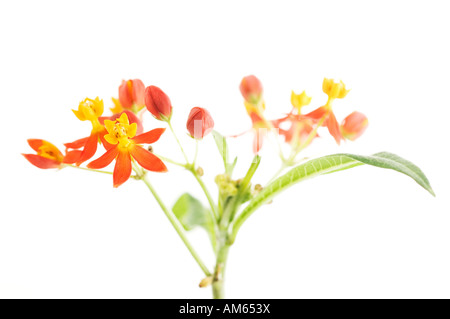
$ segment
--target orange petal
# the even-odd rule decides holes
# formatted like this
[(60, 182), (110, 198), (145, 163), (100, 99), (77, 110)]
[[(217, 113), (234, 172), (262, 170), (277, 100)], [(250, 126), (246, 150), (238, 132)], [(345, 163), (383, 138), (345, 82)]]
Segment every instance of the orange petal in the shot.
[(87, 165), (88, 168), (95, 169), (100, 169), (105, 167), (109, 165), (117, 156), (119, 152), (117, 147), (116, 147), (107, 151), (107, 152), (97, 159), (91, 162)]
[(134, 159), (144, 168), (150, 171), (159, 172), (166, 172), (167, 168), (163, 162), (156, 156), (150, 152), (141, 147), (137, 145), (135, 145), (135, 146), (131, 148), (130, 152)]
[(82, 163), (88, 160), (94, 156), (96, 152), (99, 137), (97, 133), (95, 133), (90, 135), (85, 145), (79, 160), (76, 164), (78, 166)]
[(39, 168), (44, 169), (58, 168), (61, 164), (57, 161), (50, 159), (34, 154), (22, 154), (30, 163)]
[(84, 146), (87, 142), (89, 138), (90, 137), (87, 137), (80, 139), (70, 143), (66, 143), (63, 145), (67, 148), (74, 149), (78, 149)]
[(120, 151), (117, 158), (116, 163), (114, 170), (113, 177), (113, 186), (116, 188), (128, 180), (131, 174), (132, 170), (131, 158), (130, 155), (128, 151)]
[(158, 128), (134, 137), (132, 140), (137, 144), (150, 144), (155, 142), (159, 140), (160, 136), (164, 133), (165, 129), (166, 128)]
[(41, 139), (28, 139), (27, 141), (30, 146), (34, 151), (38, 152), (40, 147), (43, 145), (43, 140)]
[(325, 116), (328, 111), (324, 106), (323, 106), (303, 116), (313, 119), (318, 120), (319, 120), (324, 116)]
[(255, 134), (253, 144), (253, 151), (255, 154), (259, 153), (259, 152), (261, 149), (262, 148), (266, 130), (264, 129), (255, 129)]
[(339, 146), (342, 138), (340, 127), (333, 112), (330, 112), (328, 119), (326, 121), (326, 125), (331, 135), (333, 136)]
[(65, 156), (64, 155), (63, 163), (69, 164), (73, 164), (79, 161), (80, 157), (82, 153), (82, 151), (80, 150), (75, 150), (67, 152)]

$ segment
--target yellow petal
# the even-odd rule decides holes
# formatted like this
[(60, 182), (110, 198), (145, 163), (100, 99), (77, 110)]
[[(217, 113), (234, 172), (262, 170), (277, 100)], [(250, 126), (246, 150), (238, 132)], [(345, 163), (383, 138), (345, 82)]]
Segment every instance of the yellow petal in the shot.
[(107, 120), (105, 120), (104, 123), (105, 127), (108, 132), (108, 133), (112, 134), (114, 131), (115, 121)]
[(81, 121), (85, 121), (86, 119), (83, 112), (78, 110), (72, 110), (76, 117)]
[(118, 139), (112, 134), (106, 134), (104, 137), (104, 138), (108, 143), (112, 144), (116, 144), (118, 143)]
[(137, 124), (135, 123), (130, 124), (127, 128), (126, 127), (127, 133), (128, 138), (132, 138), (136, 135), (137, 129)]
[(119, 123), (128, 125), (129, 123), (128, 117), (126, 113), (123, 113), (118, 120)]
[(115, 98), (112, 98), (113, 104), (114, 102), (114, 107), (110, 109), (113, 114), (117, 114), (122, 112), (123, 110), (123, 109), (122, 105), (121, 105), (119, 100)]

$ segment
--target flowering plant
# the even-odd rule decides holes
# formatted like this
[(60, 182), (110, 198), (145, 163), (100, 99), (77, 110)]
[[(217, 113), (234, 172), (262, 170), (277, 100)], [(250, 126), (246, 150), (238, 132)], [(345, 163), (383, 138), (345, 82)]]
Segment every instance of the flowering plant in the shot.
[[(356, 110), (339, 123), (333, 111), (333, 104), (336, 99), (343, 99), (349, 92), (342, 81), (336, 82), (331, 79), (324, 79), (322, 90), (328, 96), (326, 104), (308, 113), (303, 113), (303, 108), (311, 103), (311, 98), (304, 92), (291, 94), (291, 110), (278, 119), (266, 119), (262, 83), (254, 76), (247, 76), (241, 81), (240, 88), (246, 110), (253, 124), (249, 131), (254, 135), (253, 146), (254, 158), (244, 176), (235, 179), (233, 172), (238, 159), (229, 160), (228, 138), (215, 131), (213, 118), (205, 108), (193, 107), (188, 115), (186, 129), (196, 147), (194, 159), (190, 161), (171, 124), (173, 110), (170, 98), (157, 86), (146, 86), (138, 79), (123, 81), (118, 90), (118, 99), (113, 98), (112, 115), (104, 116), (104, 100), (85, 98), (73, 112), (80, 121), (89, 121), (92, 126), (89, 136), (65, 144), (64, 153), (51, 143), (41, 139), (29, 139), (28, 143), (37, 154), (22, 154), (30, 163), (42, 169), (61, 169), (70, 167), (112, 175), (113, 187), (118, 187), (132, 178), (144, 182), (181, 239), (205, 275), (200, 282), (200, 287), (212, 286), (214, 298), (224, 298), (224, 276), (228, 253), (242, 225), (258, 208), (269, 202), (278, 194), (292, 185), (310, 178), (351, 168), (365, 164), (394, 170), (409, 176), (430, 193), (434, 195), (428, 180), (421, 170), (411, 162), (391, 153), (383, 152), (368, 156), (341, 153), (308, 160), (299, 159), (299, 155), (323, 132), (328, 132), (338, 145), (345, 140), (354, 141), (362, 135), (368, 126), (368, 118)], [(183, 194), (169, 210), (151, 182), (151, 172), (163, 173), (168, 171), (166, 164), (181, 166), (192, 174), (204, 193), (207, 206), (188, 193)], [(217, 199), (213, 197), (203, 181), (203, 169), (197, 165), (198, 143), (208, 136), (213, 137), (223, 162), (223, 171), (214, 178), (218, 189)], [(186, 162), (180, 163), (156, 153), (150, 145), (158, 141), (167, 128), (154, 128), (148, 131), (144, 130), (143, 117), (144, 112), (149, 112), (170, 130)], [(275, 137), (281, 165), (267, 185), (252, 184), (253, 177), (257, 171), (261, 160), (260, 151), (269, 136)], [(203, 261), (188, 239), (187, 232), (198, 226), (204, 228), (208, 234), (216, 257), (214, 268), (209, 268)], [(282, 143), (286, 144), (290, 151), (288, 157), (284, 153)], [(102, 170), (114, 162), (113, 171)], [(103, 153), (93, 160), (98, 151)], [(241, 134), (232, 137), (237, 139)]]

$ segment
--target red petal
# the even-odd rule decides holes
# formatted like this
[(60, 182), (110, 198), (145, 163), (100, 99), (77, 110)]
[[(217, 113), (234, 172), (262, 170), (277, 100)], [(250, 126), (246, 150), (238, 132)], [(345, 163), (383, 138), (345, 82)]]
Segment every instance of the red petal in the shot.
[(316, 120), (320, 120), (323, 116), (325, 116), (328, 111), (324, 106), (323, 106), (303, 116), (308, 117)]
[(22, 154), (30, 163), (39, 168), (44, 169), (58, 168), (61, 164), (57, 161), (50, 159), (34, 154)]
[(141, 147), (137, 145), (135, 145), (131, 150), (130, 152), (134, 159), (144, 168), (150, 171), (159, 172), (166, 172), (167, 168), (163, 162), (156, 156), (150, 152)]
[(133, 103), (133, 102), (129, 86), (128, 81), (123, 80), (121, 85), (119, 87), (119, 100), (123, 108), (125, 108), (129, 109), (132, 107)]
[(63, 163), (69, 164), (73, 164), (79, 161), (82, 151), (80, 150), (73, 150), (75, 151), (71, 151), (67, 152), (65, 156), (64, 155)]
[(160, 136), (164, 133), (165, 129), (166, 128), (158, 128), (136, 136), (132, 139), (136, 144), (150, 144), (155, 142), (159, 140)]
[(76, 164), (78, 166), (82, 163), (88, 160), (94, 156), (96, 152), (99, 137), (97, 133), (94, 133), (89, 137), (85, 145), (79, 160)]
[(78, 149), (84, 146), (87, 142), (89, 138), (90, 137), (87, 137), (80, 139), (73, 142), (64, 144), (65, 147), (67, 148), (74, 149)]
[(333, 112), (330, 112), (328, 119), (326, 120), (326, 124), (330, 133), (334, 138), (336, 141), (338, 145), (340, 145), (340, 141), (342, 138), (339, 125)]
[(261, 149), (262, 148), (265, 135), (265, 129), (256, 129), (253, 143), (253, 151), (255, 154), (259, 153), (259, 152)]
[(43, 142), (43, 140), (41, 139), (28, 139), (27, 141), (30, 146), (33, 150), (37, 152), (39, 151), (39, 147), (42, 146)]
[(132, 170), (131, 158), (129, 152), (127, 151), (121, 151), (118, 155), (115, 166), (113, 176), (113, 186), (116, 187), (120, 186), (122, 184), (128, 180), (131, 174)]
[(142, 81), (138, 79), (133, 79), (135, 80), (132, 80), (133, 85), (132, 96), (135, 103), (140, 106), (145, 104), (144, 98), (145, 86)]
[(117, 147), (116, 147), (107, 151), (107, 152), (97, 159), (91, 162), (87, 165), (88, 168), (95, 169), (100, 169), (105, 167), (109, 165), (117, 156), (119, 152)]

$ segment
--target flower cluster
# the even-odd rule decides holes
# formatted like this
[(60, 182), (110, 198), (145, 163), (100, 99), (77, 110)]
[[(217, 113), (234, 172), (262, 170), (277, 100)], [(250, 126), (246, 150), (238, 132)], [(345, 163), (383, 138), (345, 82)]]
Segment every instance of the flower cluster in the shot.
[(361, 136), (367, 127), (368, 123), (367, 117), (363, 114), (359, 112), (354, 112), (349, 115), (339, 124), (333, 111), (333, 101), (336, 99), (343, 99), (349, 92), (342, 81), (336, 82), (332, 79), (324, 79), (322, 88), (324, 93), (328, 96), (327, 102), (311, 112), (303, 114), (303, 107), (309, 105), (312, 98), (306, 95), (305, 91), (299, 94), (292, 91), (291, 96), (291, 101), (292, 107), (291, 111), (281, 118), (273, 120), (266, 119), (264, 112), (266, 107), (263, 97), (263, 87), (259, 79), (252, 75), (244, 77), (240, 85), (240, 90), (244, 100), (244, 104), (252, 122), (252, 130), (254, 133), (254, 143), (253, 148), (255, 153), (259, 152), (263, 144), (264, 137), (268, 131), (275, 132), (284, 137), (285, 142), (289, 143), (292, 147), (294, 156), (308, 145), (318, 136), (317, 132), (319, 127), (325, 126), (338, 145), (343, 139), (354, 140)]
[[(118, 90), (118, 98), (112, 98), (114, 106), (110, 109), (113, 115), (104, 116), (104, 102), (97, 97), (94, 99), (86, 98), (80, 102), (77, 109), (72, 112), (81, 121), (89, 121), (92, 127), (89, 136), (64, 144), (65, 148), (64, 154), (55, 146), (49, 142), (41, 139), (29, 139), (28, 143), (37, 154), (22, 154), (30, 163), (42, 169), (61, 168), (68, 166), (78, 166), (92, 159), (96, 154), (100, 144), (104, 154), (87, 164), (87, 169), (101, 169), (115, 161), (113, 176), (113, 187), (118, 187), (129, 179), (133, 171), (139, 167), (148, 171), (159, 172), (166, 172), (167, 168), (161, 159), (141, 145), (156, 143), (164, 132), (165, 128), (157, 128), (144, 132), (142, 120), (144, 111), (148, 111), (158, 120), (169, 122), (172, 114), (172, 105), (168, 96), (159, 88), (155, 86), (145, 87), (142, 81), (138, 79), (123, 81)], [(201, 139), (213, 129), (214, 123), (208, 111), (202, 108), (196, 107), (191, 110), (187, 123), (187, 129), (192, 138)]]
[[(133, 79), (122, 82), (118, 89), (118, 98), (112, 98), (114, 106), (110, 108), (112, 115), (104, 116), (104, 101), (98, 98), (86, 98), (80, 102), (77, 109), (72, 111), (78, 120), (92, 123), (90, 135), (65, 144), (65, 154), (52, 144), (40, 139), (31, 139), (27, 141), (36, 154), (24, 154), (25, 158), (34, 165), (42, 169), (61, 168), (68, 166), (79, 166), (88, 161), (87, 168), (94, 170), (103, 168), (115, 161), (113, 176), (113, 187), (118, 187), (129, 179), (133, 170), (143, 173), (142, 169), (154, 172), (166, 172), (167, 168), (161, 159), (141, 145), (156, 143), (166, 129), (158, 127), (144, 133), (143, 122), (143, 113), (148, 111), (158, 120), (170, 124), (173, 108), (170, 98), (159, 88), (153, 85), (146, 87), (140, 79)], [(339, 124), (333, 112), (333, 100), (344, 98), (348, 93), (344, 83), (325, 78), (323, 82), (323, 91), (328, 97), (327, 102), (311, 112), (304, 114), (303, 107), (310, 104), (311, 99), (304, 91), (299, 94), (292, 92), (291, 97), (292, 110), (283, 117), (273, 120), (266, 119), (264, 112), (266, 107), (263, 97), (263, 86), (257, 77), (250, 75), (242, 79), (239, 87), (244, 100), (245, 108), (252, 122), (252, 130), (254, 134), (253, 152), (258, 153), (268, 132), (273, 132), (281, 136), (292, 148), (292, 152), (288, 160), (281, 154), (283, 162), (292, 166), (296, 155), (318, 137), (318, 127), (325, 126), (338, 144), (344, 139), (355, 140), (364, 132), (368, 124), (366, 116), (358, 112), (353, 112)], [(189, 135), (196, 140), (202, 139), (214, 129), (214, 122), (210, 113), (205, 108), (195, 107), (190, 110), (186, 125)], [(91, 160), (97, 153), (99, 145), (104, 153), (96, 159)]]

